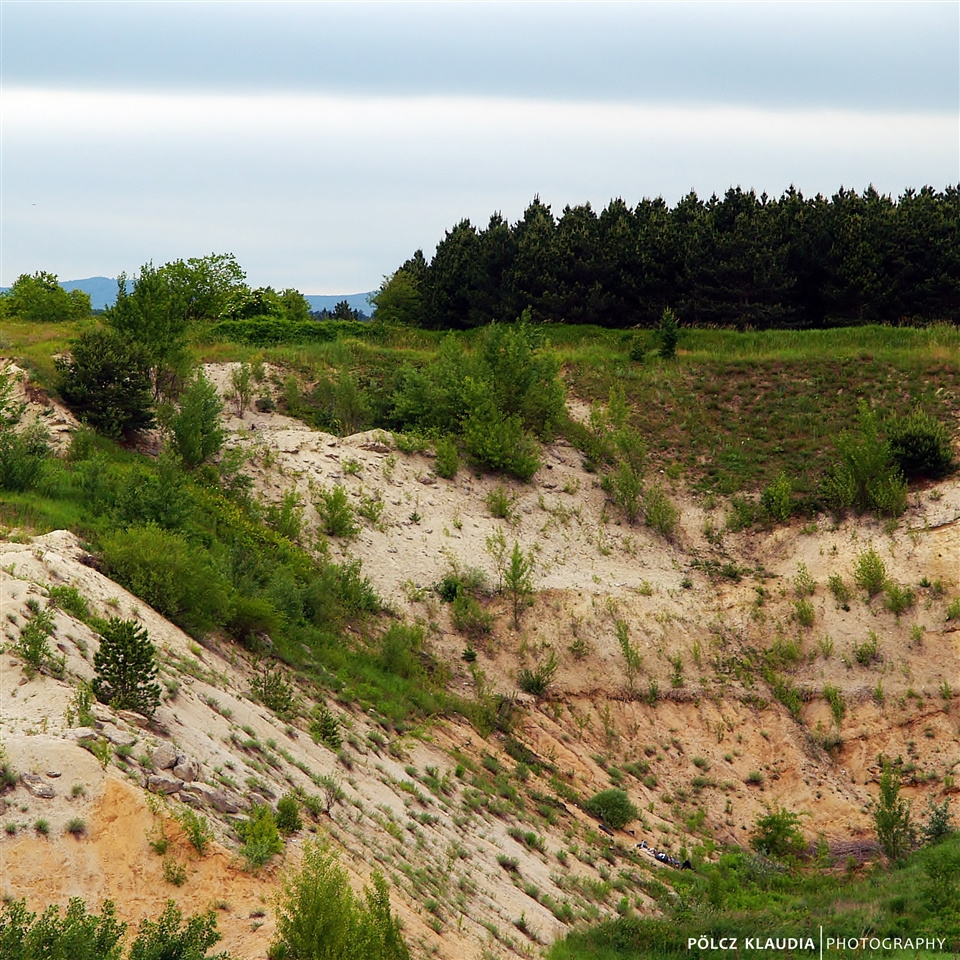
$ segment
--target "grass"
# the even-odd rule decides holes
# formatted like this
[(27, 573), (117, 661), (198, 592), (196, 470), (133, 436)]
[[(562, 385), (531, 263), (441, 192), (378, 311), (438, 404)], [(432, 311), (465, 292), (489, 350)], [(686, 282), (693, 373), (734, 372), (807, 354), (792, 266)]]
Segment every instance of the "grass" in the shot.
[[(944, 950), (954, 953), (960, 940), (960, 918), (952, 907), (959, 892), (955, 865), (960, 859), (960, 835), (955, 834), (943, 842), (917, 850), (901, 868), (876, 867), (866, 870), (828, 869), (815, 862), (790, 868), (745, 851), (723, 853), (716, 863), (698, 863), (695, 870), (662, 876), (674, 889), (659, 884), (654, 894), (664, 915), (654, 918), (633, 916), (604, 922), (576, 932), (555, 943), (546, 955), (551, 960), (633, 960), (636, 956), (656, 960), (689, 955), (688, 939), (738, 937), (739, 955), (766, 956), (762, 946), (767, 937), (818, 938), (821, 924), (826, 937), (936, 937), (945, 939)], [(923, 949), (909, 951), (910, 957), (932, 957), (944, 954)], [(746, 937), (760, 938), (761, 948), (753, 952), (746, 946)], [(837, 956), (854, 956), (852, 952), (837, 951)], [(891, 956), (907, 956), (894, 950)]]

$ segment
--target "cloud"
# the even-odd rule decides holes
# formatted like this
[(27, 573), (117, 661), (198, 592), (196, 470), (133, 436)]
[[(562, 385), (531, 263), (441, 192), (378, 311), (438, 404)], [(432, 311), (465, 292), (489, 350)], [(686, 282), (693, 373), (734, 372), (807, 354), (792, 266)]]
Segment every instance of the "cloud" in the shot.
[(957, 116), (808, 109), (778, 110), (717, 105), (676, 107), (615, 103), (456, 96), (407, 97), (315, 95), (144, 94), (7, 88), (4, 93), (5, 284), (24, 270), (51, 269), (63, 276), (136, 269), (140, 262), (232, 250), (256, 283), (299, 286), (307, 292), (345, 292), (370, 288), (421, 245), (428, 254), (445, 230), (466, 215), (482, 225), (495, 209), (516, 220), (535, 193), (556, 207), (588, 200), (600, 207), (617, 195), (631, 203), (660, 194), (671, 203), (694, 187), (702, 196), (738, 184), (777, 195), (792, 182), (808, 193), (874, 184), (887, 193), (927, 183), (942, 187), (956, 174)]
[(957, 38), (960, 27), (960, 5), (940, 2), (880, 3), (598, 3), (27, 3), (5, 0), (3, 54), (5, 79), (17, 85), (108, 89), (385, 94), (483, 96), (592, 101), (694, 103), (955, 112), (960, 98)]

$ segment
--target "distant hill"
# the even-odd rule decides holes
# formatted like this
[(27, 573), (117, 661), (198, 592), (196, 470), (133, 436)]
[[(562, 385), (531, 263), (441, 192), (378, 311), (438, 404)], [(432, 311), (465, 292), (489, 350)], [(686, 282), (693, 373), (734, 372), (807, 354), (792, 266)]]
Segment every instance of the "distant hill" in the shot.
[(117, 280), (100, 276), (83, 279), (61, 281), (60, 286), (69, 292), (78, 288), (90, 296), (92, 308), (96, 310), (111, 306), (115, 302), (117, 293)]
[[(110, 278), (99, 276), (91, 278), (61, 281), (60, 285), (68, 292), (78, 288), (90, 296), (92, 306), (95, 310), (110, 306), (115, 302), (117, 291), (117, 280)], [(339, 302), (346, 300), (352, 309), (358, 310), (369, 316), (374, 311), (367, 298), (376, 291), (342, 295), (305, 295), (312, 311), (319, 311), (326, 309), (332, 311)], [(0, 288), (0, 293), (6, 292), (9, 287)]]
[(373, 309), (367, 298), (377, 291), (346, 295), (304, 295), (313, 311), (319, 311), (325, 309), (332, 311), (339, 302), (346, 300), (352, 309), (358, 310), (367, 315), (372, 315)]

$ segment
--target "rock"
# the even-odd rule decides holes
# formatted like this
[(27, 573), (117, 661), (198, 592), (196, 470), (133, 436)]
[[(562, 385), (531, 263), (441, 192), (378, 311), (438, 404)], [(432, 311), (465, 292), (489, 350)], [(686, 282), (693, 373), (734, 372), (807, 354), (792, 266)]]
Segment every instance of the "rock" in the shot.
[(198, 807), (202, 806), (202, 801), (200, 797), (191, 793), (182, 790), (177, 794), (180, 800), (187, 805), (194, 807)]
[(171, 794), (180, 791), (184, 784), (182, 780), (177, 779), (162, 775), (152, 775), (147, 778), (146, 784), (148, 791), (156, 793)]
[(100, 740), (100, 734), (94, 727), (80, 727), (66, 731), (64, 736), (75, 741), (81, 746), (94, 743)]
[(385, 454), (390, 452), (390, 447), (380, 442), (369, 442), (367, 443), (361, 444), (361, 449), (367, 450), (376, 453)]
[(129, 732), (121, 730), (112, 724), (105, 724), (103, 731), (103, 735), (113, 744), (120, 747), (132, 747), (135, 743), (137, 738)]
[(47, 771), (47, 777), (53, 779), (59, 778), (62, 774), (61, 771), (56, 771), (50, 770), (52, 771)]
[(424, 485), (432, 485), (436, 484), (437, 480), (436, 476), (431, 474), (427, 474), (420, 477), (419, 482)]
[(214, 787), (204, 783), (195, 782), (184, 785), (180, 791), (181, 799), (188, 795), (198, 799), (202, 803), (212, 807), (222, 813), (229, 814), (238, 813), (245, 805), (242, 799), (222, 789)]
[(21, 781), (26, 788), (33, 796), (44, 799), (50, 799), (54, 797), (55, 793), (51, 785), (44, 782), (40, 775), (23, 773), (19, 776)]
[(154, 750), (151, 758), (153, 769), (160, 771), (173, 768), (177, 763), (179, 758), (176, 750), (171, 744), (162, 744)]
[(173, 769), (173, 775), (186, 782), (191, 782), (197, 779), (200, 771), (200, 765), (198, 761), (192, 758), (184, 758), (179, 760)]
[(128, 710), (121, 710), (117, 712), (117, 717), (125, 722), (129, 725), (137, 727), (141, 729), (145, 729), (150, 726), (151, 722), (148, 718), (134, 711)]

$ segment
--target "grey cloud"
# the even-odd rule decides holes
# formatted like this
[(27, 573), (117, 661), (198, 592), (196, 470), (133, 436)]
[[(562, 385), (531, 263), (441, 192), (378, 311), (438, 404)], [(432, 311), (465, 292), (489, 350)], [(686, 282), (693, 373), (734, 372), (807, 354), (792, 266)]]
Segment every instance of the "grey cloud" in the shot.
[(956, 111), (960, 102), (960, 5), (952, 3), (705, 3), (637, 4), (193, 3), (26, 3), (8, 0), (3, 5), (3, 77), (6, 84), (100, 88), (318, 91), (402, 95), (453, 94), (631, 102), (719, 102), (769, 106), (830, 106), (873, 110)]

